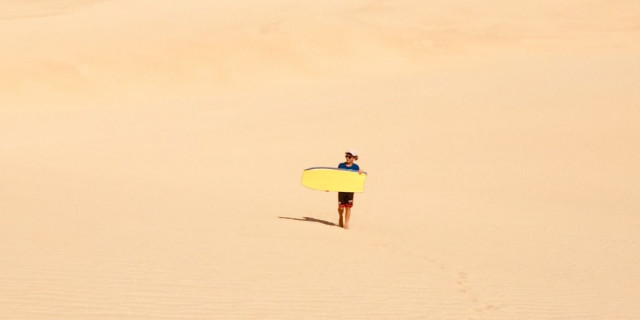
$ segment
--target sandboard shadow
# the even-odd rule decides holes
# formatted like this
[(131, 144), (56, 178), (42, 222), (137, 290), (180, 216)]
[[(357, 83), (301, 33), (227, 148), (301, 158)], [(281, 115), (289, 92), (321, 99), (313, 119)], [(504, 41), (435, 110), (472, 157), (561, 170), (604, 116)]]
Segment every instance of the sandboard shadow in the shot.
[(327, 221), (314, 218), (310, 217), (297, 218), (289, 217), (277, 217), (280, 219), (294, 220), (298, 221), (311, 222), (319, 223), (330, 226), (338, 226), (338, 225), (332, 222)]

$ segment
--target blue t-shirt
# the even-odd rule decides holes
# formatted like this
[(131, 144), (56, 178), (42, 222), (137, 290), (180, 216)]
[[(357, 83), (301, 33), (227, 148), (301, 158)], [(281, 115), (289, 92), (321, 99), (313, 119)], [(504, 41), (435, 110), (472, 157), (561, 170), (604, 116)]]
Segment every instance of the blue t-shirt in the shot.
[(340, 163), (338, 167), (340, 169), (344, 169), (348, 170), (359, 171), (359, 166), (357, 164), (353, 163), (351, 167), (349, 167), (345, 164), (347, 163)]

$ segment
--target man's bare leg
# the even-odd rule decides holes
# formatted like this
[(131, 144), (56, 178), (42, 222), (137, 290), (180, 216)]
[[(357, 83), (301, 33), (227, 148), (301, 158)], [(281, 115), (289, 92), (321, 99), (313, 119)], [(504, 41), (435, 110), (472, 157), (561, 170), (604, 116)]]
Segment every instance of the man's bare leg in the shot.
[(340, 227), (344, 227), (343, 218), (344, 208), (340, 208), (338, 209), (339, 215), (339, 225)]
[(345, 229), (349, 229), (349, 221), (351, 212), (351, 208), (347, 207), (346, 209), (345, 218), (344, 227)]

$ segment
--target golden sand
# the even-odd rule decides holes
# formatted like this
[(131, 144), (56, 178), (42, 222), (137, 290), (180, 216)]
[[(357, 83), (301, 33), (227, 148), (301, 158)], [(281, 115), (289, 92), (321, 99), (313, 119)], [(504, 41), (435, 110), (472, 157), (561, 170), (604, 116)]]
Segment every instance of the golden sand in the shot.
[[(426, 2), (414, 1), (156, 1), (4, 0), (0, 8), (0, 319), (463, 319), (578, 319), (640, 319), (640, 23), (640, 2), (579, 0), (520, 2), (494, 0), (481, 4), (467, 0)], [(349, 230), (339, 229), (336, 194), (308, 190), (298, 183), (304, 167), (338, 165), (348, 147), (360, 151), (359, 165), (369, 173), (365, 193), (357, 194)]]

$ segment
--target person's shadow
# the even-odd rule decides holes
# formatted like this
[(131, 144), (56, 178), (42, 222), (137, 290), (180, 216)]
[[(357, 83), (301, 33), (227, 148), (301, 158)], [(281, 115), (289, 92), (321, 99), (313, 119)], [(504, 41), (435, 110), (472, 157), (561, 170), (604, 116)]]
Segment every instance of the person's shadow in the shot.
[(308, 222), (312, 222), (319, 223), (330, 226), (338, 226), (338, 225), (332, 222), (327, 221), (309, 217), (298, 218), (286, 217), (279, 217), (277, 218), (283, 219), (299, 221)]

